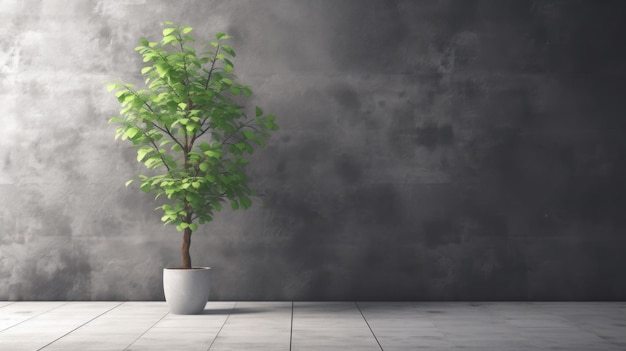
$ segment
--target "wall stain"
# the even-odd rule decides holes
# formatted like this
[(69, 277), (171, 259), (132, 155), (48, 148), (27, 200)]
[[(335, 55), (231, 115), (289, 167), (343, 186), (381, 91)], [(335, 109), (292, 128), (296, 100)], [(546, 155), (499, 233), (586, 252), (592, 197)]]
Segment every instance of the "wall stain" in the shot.
[(334, 161), (334, 165), (335, 171), (338, 175), (342, 181), (343, 181), (347, 184), (357, 184), (361, 180), (363, 171), (355, 159), (356, 158), (345, 154), (337, 156)]
[(454, 141), (454, 134), (452, 126), (451, 124), (438, 125), (432, 122), (425, 122), (422, 126), (415, 129), (416, 133), (416, 142), (418, 146), (422, 146), (432, 150), (438, 147), (442, 147), (452, 145)]
[(424, 245), (431, 248), (443, 245), (458, 244), (461, 242), (461, 234), (455, 223), (453, 222), (453, 218), (446, 219), (434, 218), (426, 220), (422, 223), (422, 237)]

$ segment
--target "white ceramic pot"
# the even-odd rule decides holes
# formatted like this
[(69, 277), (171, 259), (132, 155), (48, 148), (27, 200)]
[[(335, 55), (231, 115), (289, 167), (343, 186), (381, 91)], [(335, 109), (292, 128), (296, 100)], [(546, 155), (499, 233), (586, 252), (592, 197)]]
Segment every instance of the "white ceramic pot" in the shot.
[(195, 267), (191, 269), (171, 268), (164, 268), (163, 273), (163, 282), (165, 298), (172, 314), (198, 314), (202, 313), (208, 300), (210, 287), (210, 267)]

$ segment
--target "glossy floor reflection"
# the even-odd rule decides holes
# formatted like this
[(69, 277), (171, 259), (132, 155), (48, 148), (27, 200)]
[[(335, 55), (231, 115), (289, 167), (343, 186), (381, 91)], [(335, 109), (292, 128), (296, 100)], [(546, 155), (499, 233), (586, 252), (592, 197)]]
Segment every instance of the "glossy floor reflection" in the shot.
[(626, 302), (405, 302), (208, 302), (203, 315), (185, 316), (169, 314), (165, 302), (0, 302), (0, 351), (38, 350), (134, 350), (177, 350), (273, 350), (454, 350), (479, 351), (564, 350), (583, 351), (626, 350)]

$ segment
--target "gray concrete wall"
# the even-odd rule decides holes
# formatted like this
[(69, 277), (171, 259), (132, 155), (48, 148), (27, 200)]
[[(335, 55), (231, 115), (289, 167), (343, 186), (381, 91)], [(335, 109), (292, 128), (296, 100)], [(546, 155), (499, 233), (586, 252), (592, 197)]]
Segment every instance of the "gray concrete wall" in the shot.
[(162, 299), (161, 268), (179, 264), (180, 234), (161, 224), (151, 196), (123, 183), (142, 170), (127, 142), (114, 141), (114, 128), (105, 122), (119, 109), (113, 96), (104, 89), (106, 79), (139, 80), (140, 59), (133, 49), (140, 37), (159, 38), (160, 22), (169, 20), (194, 27), (196, 37), (210, 39), (217, 30), (233, 34), (238, 76), (256, 90), (255, 102), (277, 114), (282, 128), (268, 148), (256, 154), (249, 172), (265, 198), (247, 212), (226, 212), (193, 235), (193, 263), (213, 267), (212, 299), (340, 299), (428, 300), (626, 299), (625, 215), (626, 185), (625, 97), (626, 52), (623, 40), (626, 18), (622, 1), (380, 0), (231, 0), (227, 1), (103, 0), (0, 0), (0, 299)]

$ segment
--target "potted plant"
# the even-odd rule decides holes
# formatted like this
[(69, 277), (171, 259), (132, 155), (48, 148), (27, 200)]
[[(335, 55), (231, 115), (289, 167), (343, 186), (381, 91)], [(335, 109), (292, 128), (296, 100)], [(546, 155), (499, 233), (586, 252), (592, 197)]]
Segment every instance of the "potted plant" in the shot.
[(224, 204), (229, 204), (233, 210), (249, 208), (252, 204), (250, 197), (256, 194), (249, 187), (245, 169), (256, 146), (263, 147), (270, 131), (279, 130), (273, 114), (265, 114), (259, 106), (254, 109), (254, 116), (249, 116), (239, 102), (252, 95), (251, 87), (238, 83), (233, 73), (235, 52), (225, 41), (230, 37), (224, 33), (216, 33), (216, 40), (206, 44), (203, 50), (196, 50), (190, 27), (175, 25), (171, 22), (164, 22), (161, 41), (139, 40), (140, 46), (135, 48), (142, 56), (146, 66), (140, 71), (145, 78), (145, 88), (137, 89), (133, 84), (115, 83), (108, 85), (108, 90), (113, 91), (121, 105), (120, 115), (108, 120), (117, 125), (116, 138), (130, 141), (137, 150), (137, 160), (146, 166), (148, 173), (126, 182), (126, 187), (134, 180), (140, 181), (140, 190), (155, 194), (160, 204), (157, 208), (163, 213), (161, 220), (182, 232), (182, 266), (174, 268), (164, 268), (164, 292), (171, 311), (177, 314), (193, 314), (202, 312), (208, 299), (209, 287), (209, 268), (192, 266), (190, 254), (191, 237), (200, 225), (213, 221), (215, 211), (220, 211)]

